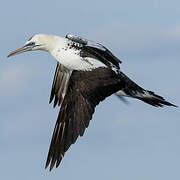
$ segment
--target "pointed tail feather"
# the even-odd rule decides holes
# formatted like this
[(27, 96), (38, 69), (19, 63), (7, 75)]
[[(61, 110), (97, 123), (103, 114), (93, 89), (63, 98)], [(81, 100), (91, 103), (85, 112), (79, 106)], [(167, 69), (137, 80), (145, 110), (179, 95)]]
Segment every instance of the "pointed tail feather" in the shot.
[(164, 105), (168, 106), (172, 106), (177, 107), (177, 106), (167, 101), (162, 97), (158, 95), (157, 96), (154, 92), (150, 91), (145, 91), (145, 92), (142, 96), (144, 97), (136, 97), (139, 99), (143, 101), (144, 102), (156, 107), (163, 107)]
[(177, 106), (167, 101), (162, 97), (158, 95), (151, 91), (146, 90), (137, 85), (137, 84), (130, 79), (124, 74), (121, 71), (120, 77), (121, 81), (122, 81), (124, 82), (124, 86), (121, 90), (116, 93), (117, 96), (122, 97), (122, 96), (135, 98), (141, 100), (146, 103), (156, 107), (163, 107), (164, 105), (168, 106), (172, 106), (177, 107)]

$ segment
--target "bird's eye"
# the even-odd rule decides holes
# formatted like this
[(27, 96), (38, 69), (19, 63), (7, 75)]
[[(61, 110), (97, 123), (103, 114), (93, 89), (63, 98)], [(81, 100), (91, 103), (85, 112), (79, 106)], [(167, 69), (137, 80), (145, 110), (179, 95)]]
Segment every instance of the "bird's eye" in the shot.
[(31, 46), (35, 45), (35, 42), (31, 42), (27, 44), (25, 45), (27, 46)]

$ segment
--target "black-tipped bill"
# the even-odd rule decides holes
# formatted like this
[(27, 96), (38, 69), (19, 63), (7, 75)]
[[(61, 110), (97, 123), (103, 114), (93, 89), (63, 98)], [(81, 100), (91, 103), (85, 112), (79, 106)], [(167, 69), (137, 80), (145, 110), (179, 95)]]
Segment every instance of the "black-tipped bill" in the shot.
[(18, 54), (28, 51), (32, 50), (33, 46), (29, 46), (25, 45), (11, 52), (7, 57), (13, 56), (17, 54)]

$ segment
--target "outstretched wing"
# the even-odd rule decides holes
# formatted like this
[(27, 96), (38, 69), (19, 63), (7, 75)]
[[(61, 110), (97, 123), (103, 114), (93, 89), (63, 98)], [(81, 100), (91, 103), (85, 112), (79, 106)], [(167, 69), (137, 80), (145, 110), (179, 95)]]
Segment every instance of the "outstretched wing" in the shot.
[(71, 77), (69, 81), (68, 89), (63, 101), (58, 117), (53, 134), (50, 147), (46, 164), (46, 169), (50, 163), (50, 171), (56, 163), (56, 167), (58, 167), (66, 151), (67, 151), (71, 144), (75, 143), (78, 136), (83, 136), (84, 131), (88, 126), (94, 112), (96, 106), (99, 102), (104, 100), (107, 97), (116, 92), (120, 89), (120, 83), (117, 76), (115, 72), (108, 68), (98, 68), (90, 71), (73, 71)]
[(55, 73), (53, 82), (51, 92), (49, 104), (50, 103), (53, 101), (54, 98), (54, 108), (57, 104), (60, 105), (62, 103), (63, 99), (63, 94), (65, 94), (67, 90), (69, 80), (71, 75), (71, 71), (66, 68), (61, 64), (58, 62), (57, 64)]

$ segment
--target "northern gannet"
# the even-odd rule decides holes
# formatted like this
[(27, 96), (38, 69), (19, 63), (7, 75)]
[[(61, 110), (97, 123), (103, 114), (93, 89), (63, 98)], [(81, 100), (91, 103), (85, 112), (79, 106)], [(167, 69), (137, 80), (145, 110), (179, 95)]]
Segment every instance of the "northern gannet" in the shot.
[(50, 98), (50, 104), (54, 100), (54, 108), (57, 104), (61, 105), (60, 110), (54, 130), (45, 167), (47, 168), (50, 163), (50, 171), (55, 165), (58, 167), (65, 153), (71, 145), (75, 143), (78, 136), (83, 136), (85, 130), (88, 126), (97, 105), (107, 97), (115, 93), (119, 96), (126, 96), (135, 98), (157, 107), (161, 107), (165, 105), (170, 106), (175, 106), (160, 96), (151, 91), (143, 89), (125, 75), (120, 69), (120, 65), (121, 61), (110, 52), (107, 48), (100, 44), (74, 35), (68, 34), (65, 38), (53, 35), (43, 34), (36, 34), (27, 41), (24, 46), (11, 52), (8, 57), (24, 52), (28, 51), (41, 50), (49, 52), (57, 61), (57, 65), (52, 87)]

